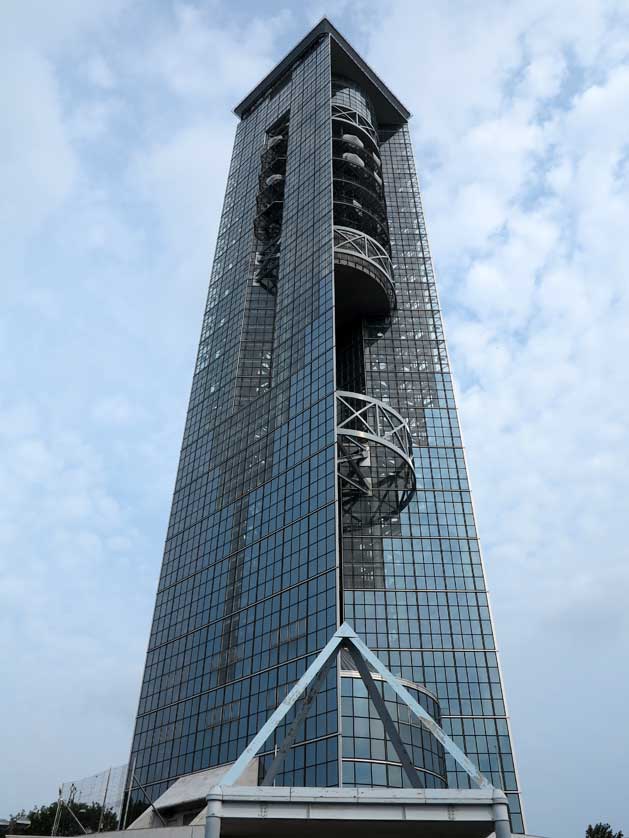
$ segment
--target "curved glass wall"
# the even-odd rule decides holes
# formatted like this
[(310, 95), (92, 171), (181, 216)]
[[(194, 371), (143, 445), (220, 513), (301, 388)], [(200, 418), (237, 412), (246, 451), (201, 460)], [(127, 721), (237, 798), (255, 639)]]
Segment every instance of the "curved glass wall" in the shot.
[(338, 76), (332, 78), (332, 105), (348, 108), (357, 112), (364, 118), (369, 121), (375, 129), (377, 126), (375, 110), (368, 97), (359, 84), (352, 80)]
[[(341, 674), (342, 718), (342, 771), (344, 784), (355, 786), (409, 787), (410, 783), (403, 771), (394, 749), (386, 736), (383, 724), (368, 696), (366, 688), (357, 672), (343, 670)], [(421, 726), (419, 722), (388, 685), (383, 682), (377, 674), (371, 674), (376, 686), (383, 697), (388, 710), (411, 760), (426, 788), (447, 788), (444, 749), (433, 735)], [(423, 708), (441, 725), (441, 714), (437, 699), (425, 689), (411, 682), (405, 681), (404, 685)]]

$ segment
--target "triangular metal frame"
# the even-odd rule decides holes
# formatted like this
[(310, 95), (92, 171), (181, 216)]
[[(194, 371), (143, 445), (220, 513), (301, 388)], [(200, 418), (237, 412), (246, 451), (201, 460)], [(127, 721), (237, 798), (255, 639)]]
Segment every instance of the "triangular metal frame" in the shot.
[(301, 704), (291, 725), (272, 763), (263, 780), (261, 785), (271, 785), (295, 739), (299, 729), (340, 650), (345, 648), (351, 656), (364, 683), (411, 785), (415, 788), (423, 788), (423, 782), (419, 773), (414, 767), (369, 670), (369, 666), (387, 683), (421, 723), (443, 746), (446, 750), (480, 788), (489, 789), (494, 788), (474, 764), (359, 637), (346, 621), (338, 628), (324, 648), (221, 779), (220, 786), (233, 785), (291, 709), (301, 699)]

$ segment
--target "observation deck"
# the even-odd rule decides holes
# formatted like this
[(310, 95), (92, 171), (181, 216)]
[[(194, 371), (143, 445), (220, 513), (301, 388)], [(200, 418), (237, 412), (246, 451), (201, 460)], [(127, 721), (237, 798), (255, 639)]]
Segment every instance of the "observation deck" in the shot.
[(390, 406), (379, 400), (359, 393), (336, 390), (337, 416), (338, 475), (340, 480), (343, 512), (343, 528), (347, 530), (359, 529), (367, 525), (380, 523), (395, 517), (407, 506), (416, 490), (416, 474), (412, 456), (412, 438), (407, 421)]
[(389, 315), (396, 307), (396, 297), (391, 259), (385, 248), (374, 239), (364, 233), (349, 227), (334, 226), (334, 254), (337, 322), (341, 323), (353, 317), (379, 317)]

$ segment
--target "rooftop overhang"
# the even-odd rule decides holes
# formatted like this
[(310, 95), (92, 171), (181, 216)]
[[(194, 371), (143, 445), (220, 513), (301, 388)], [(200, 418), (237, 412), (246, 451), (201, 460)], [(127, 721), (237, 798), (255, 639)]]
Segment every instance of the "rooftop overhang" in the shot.
[(234, 113), (241, 119), (250, 108), (274, 86), (297, 60), (322, 36), (329, 35), (331, 42), (331, 53), (333, 73), (355, 81), (362, 85), (374, 105), (380, 124), (399, 124), (410, 119), (410, 112), (397, 98), (372, 70), (327, 18), (323, 18), (234, 109)]

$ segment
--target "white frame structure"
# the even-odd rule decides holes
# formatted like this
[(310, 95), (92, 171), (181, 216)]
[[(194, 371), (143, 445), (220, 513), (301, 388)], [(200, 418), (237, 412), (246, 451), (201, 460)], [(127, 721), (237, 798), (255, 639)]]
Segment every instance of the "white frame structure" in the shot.
[(427, 730), (442, 744), (447, 751), (481, 789), (495, 790), (489, 781), (400, 682), (358, 636), (348, 623), (344, 622), (336, 631), (320, 653), (226, 773), (221, 780), (221, 786), (233, 785), (291, 709), (303, 695), (301, 707), (297, 711), (295, 718), (262, 784), (267, 785), (271, 784), (295, 739), (300, 726), (306, 716), (325, 677), (341, 649), (346, 649), (352, 657), (405, 771), (413, 787), (422, 788), (422, 782), (410, 759), (369, 672), (369, 665), (387, 683)]
[[(269, 838), (279, 829), (281, 834), (301, 833), (307, 838), (319, 837), (326, 832), (333, 836), (375, 834), (400, 838), (420, 832), (428, 838), (443, 838), (448, 834), (511, 838), (507, 798), (501, 790), (495, 788), (400, 682), (345, 622), (335, 632), (326, 645), (235, 762), (209, 791), (205, 811), (205, 838), (221, 838), (223, 821), (226, 828), (225, 835), (248, 835)], [(350, 654), (412, 787), (405, 789), (271, 787), (274, 780), (328, 672), (342, 648)], [(420, 722), (442, 745), (478, 786), (477, 790), (425, 789), (419, 771), (414, 767), (371, 674), (370, 667), (388, 684)], [(301, 698), (301, 703), (281, 745), (260, 786), (248, 787), (234, 785), (284, 718)], [(364, 834), (360, 824), (371, 825)]]

